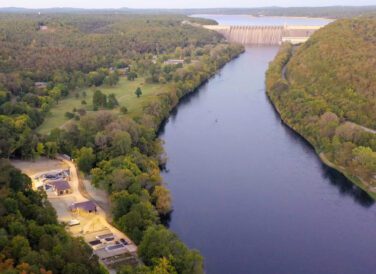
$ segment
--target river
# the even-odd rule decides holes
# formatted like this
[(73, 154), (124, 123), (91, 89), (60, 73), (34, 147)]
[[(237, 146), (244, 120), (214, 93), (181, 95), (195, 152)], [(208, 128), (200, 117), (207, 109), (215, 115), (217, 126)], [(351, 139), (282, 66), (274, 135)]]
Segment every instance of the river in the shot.
[(165, 142), (165, 149), (168, 155), (167, 170), (163, 175), (172, 193), (174, 210), (169, 223), (170, 227), (188, 246), (199, 250), (205, 259), (205, 268), (208, 274), (258, 273), (372, 273), (376, 268), (376, 239), (375, 235), (376, 221), (376, 208), (372, 199), (340, 174), (322, 164), (312, 148), (300, 137), (283, 124), (267, 98), (264, 85), (266, 67), (278, 51), (278, 47), (249, 47), (244, 54), (227, 65), (195, 93), (185, 98), (167, 121), (160, 135)]

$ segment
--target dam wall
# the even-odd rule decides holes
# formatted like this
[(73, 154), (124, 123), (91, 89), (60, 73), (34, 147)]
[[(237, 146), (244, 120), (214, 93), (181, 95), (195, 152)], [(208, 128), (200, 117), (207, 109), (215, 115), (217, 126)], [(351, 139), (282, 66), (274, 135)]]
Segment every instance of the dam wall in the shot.
[(226, 38), (230, 41), (239, 43), (247, 45), (251, 44), (260, 45), (275, 45), (279, 44), (282, 39), (283, 27), (279, 26), (232, 26), (229, 31)]
[(220, 33), (230, 42), (239, 43), (245, 45), (279, 45), (284, 42), (290, 42), (294, 44), (302, 43), (306, 41), (314, 32), (320, 28), (320, 26), (236, 26), (212, 25), (210, 26), (204, 26), (205, 28), (210, 29), (216, 31)]

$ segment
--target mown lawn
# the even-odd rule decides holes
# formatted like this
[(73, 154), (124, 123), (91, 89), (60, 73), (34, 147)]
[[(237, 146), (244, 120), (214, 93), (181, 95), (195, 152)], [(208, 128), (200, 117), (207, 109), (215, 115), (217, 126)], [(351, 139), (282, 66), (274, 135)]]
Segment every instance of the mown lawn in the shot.
[[(159, 93), (163, 92), (169, 86), (161, 84), (145, 84), (143, 78), (139, 78), (134, 81), (129, 81), (125, 78), (121, 78), (117, 86), (113, 87), (108, 87), (86, 88), (75, 92), (62, 100), (55, 106), (51, 109), (50, 113), (46, 118), (44, 122), (37, 130), (40, 133), (45, 134), (49, 133), (52, 129), (63, 126), (68, 120), (65, 116), (65, 112), (73, 112), (73, 108), (80, 109), (84, 109), (88, 112), (93, 111), (92, 100), (93, 94), (95, 89), (99, 89), (107, 95), (112, 93), (115, 94), (120, 106), (125, 106), (128, 110), (128, 114), (133, 116), (141, 114), (145, 104)], [(141, 97), (139, 99), (135, 94), (136, 87), (141, 87), (142, 91)], [(86, 105), (80, 104), (84, 99), (87, 103)], [(113, 110), (114, 112), (118, 112), (120, 107)], [(85, 92), (87, 96), (83, 96)], [(76, 94), (80, 94), (78, 98)]]

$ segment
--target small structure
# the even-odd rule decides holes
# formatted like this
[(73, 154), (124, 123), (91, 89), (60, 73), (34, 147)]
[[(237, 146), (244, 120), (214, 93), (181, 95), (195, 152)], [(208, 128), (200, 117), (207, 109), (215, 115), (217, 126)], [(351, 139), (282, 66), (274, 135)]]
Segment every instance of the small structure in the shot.
[(46, 82), (35, 82), (34, 86), (36, 87), (34, 88), (41, 89), (46, 89), (48, 87), (48, 83)]
[(163, 63), (166, 65), (173, 65), (184, 64), (184, 60), (182, 59), (170, 59), (168, 60), (167, 60)]
[(95, 203), (91, 201), (88, 200), (88, 201), (76, 203), (74, 203), (68, 208), (72, 211), (79, 213), (96, 213), (97, 211), (97, 207)]
[(44, 25), (42, 26), (40, 26), (40, 30), (43, 31), (47, 31), (48, 30), (48, 26)]
[[(71, 161), (72, 160), (70, 156), (66, 154), (62, 154), (61, 157), (66, 160)], [(69, 173), (69, 170), (68, 171)]]
[(41, 180), (44, 182), (57, 180), (66, 179), (70, 180), (70, 169), (65, 169), (67, 170), (59, 170), (51, 171), (47, 173), (43, 174), (38, 177), (34, 178), (36, 179)]
[(67, 194), (71, 194), (72, 192), (72, 190), (69, 183), (67, 181), (63, 180), (56, 180), (58, 181), (54, 181), (47, 183), (52, 186), (53, 190), (56, 194), (58, 196), (64, 195)]

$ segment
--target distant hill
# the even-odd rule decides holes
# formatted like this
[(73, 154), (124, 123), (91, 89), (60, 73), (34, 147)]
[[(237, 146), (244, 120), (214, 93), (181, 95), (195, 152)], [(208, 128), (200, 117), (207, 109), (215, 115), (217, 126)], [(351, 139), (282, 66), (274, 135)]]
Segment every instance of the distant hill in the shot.
[(123, 14), (181, 14), (185, 15), (198, 14), (247, 14), (257, 16), (296, 16), (319, 17), (340, 18), (364, 15), (374, 13), (376, 14), (376, 5), (372, 6), (340, 6), (318, 7), (291, 7), (287, 8), (281, 7), (242, 8), (219, 8), (197, 9), (131, 9), (126, 7), (117, 9), (85, 9), (64, 7), (64, 8), (32, 9), (10, 7), (4, 8), (0, 8), (0, 13), (68, 13), (91, 14), (106, 14), (110, 13)]

